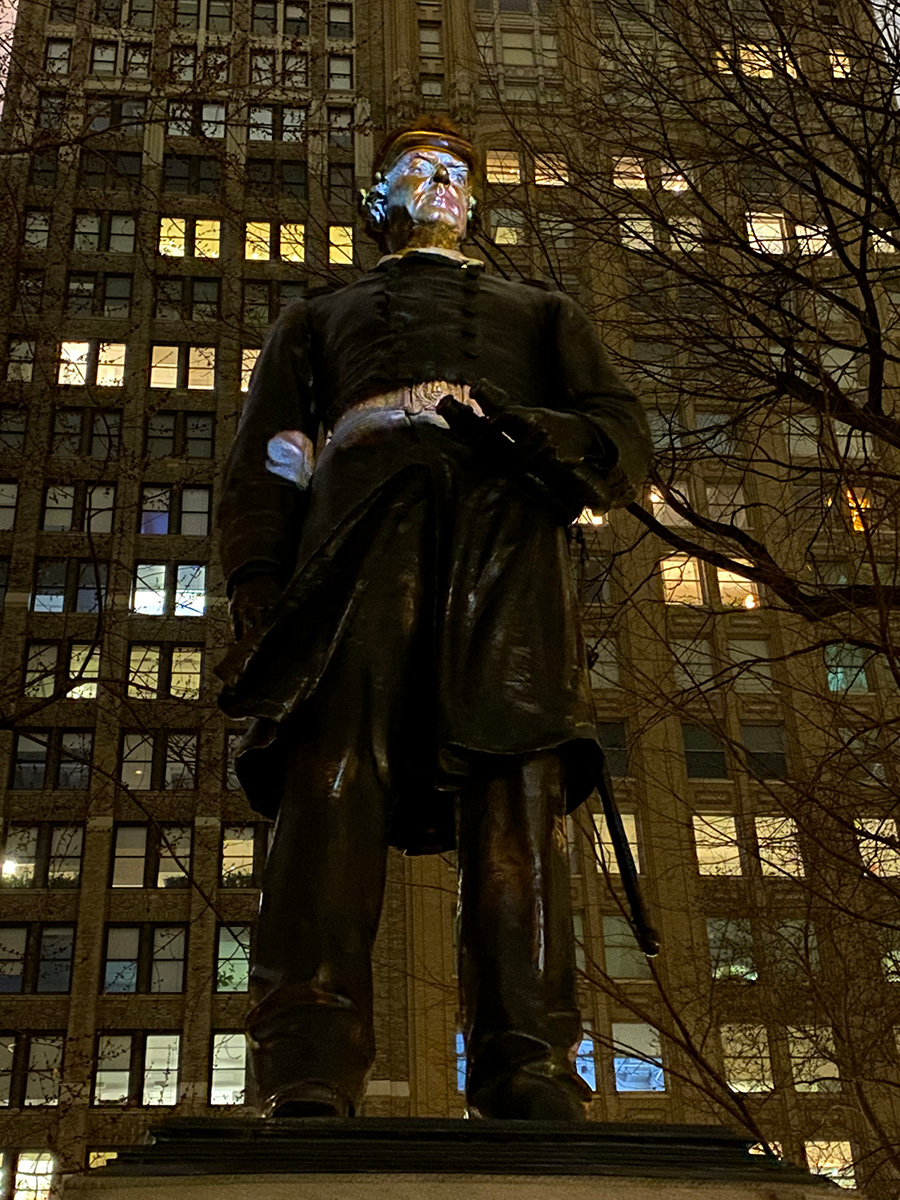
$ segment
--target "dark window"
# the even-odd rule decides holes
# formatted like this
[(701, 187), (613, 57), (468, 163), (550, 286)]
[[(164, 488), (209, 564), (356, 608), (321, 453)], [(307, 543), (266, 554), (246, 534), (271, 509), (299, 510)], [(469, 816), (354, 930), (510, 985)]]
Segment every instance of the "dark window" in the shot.
[(142, 156), (137, 153), (115, 152), (102, 152), (91, 150), (82, 150), (79, 173), (79, 183), (82, 187), (107, 190), (134, 190), (140, 183)]
[(31, 607), (33, 612), (54, 613), (69, 611), (98, 613), (104, 604), (107, 576), (107, 563), (94, 560), (60, 559), (36, 559), (35, 570), (35, 581)]
[(682, 730), (688, 778), (728, 778), (727, 764), (724, 746), (719, 738), (702, 727), (690, 724), (682, 724)]
[(759, 977), (754, 962), (752, 928), (750, 920), (743, 918), (712, 918), (707, 918), (707, 931), (712, 975), (714, 979), (753, 982)]
[(355, 195), (354, 169), (352, 165), (331, 163), (328, 169), (328, 190), (330, 199), (346, 203), (353, 203)]
[(180, 28), (197, 30), (199, 23), (199, 0), (176, 0), (175, 7), (175, 27)]
[(153, 28), (154, 8), (153, 0), (130, 0), (128, 22), (133, 28)]
[(50, 5), (49, 20), (52, 23), (67, 24), (73, 24), (75, 20), (75, 0), (51, 0)]
[(29, 177), (29, 184), (33, 187), (54, 187), (57, 179), (57, 151), (53, 149), (35, 154), (31, 161)]
[(197, 767), (197, 734), (193, 732), (156, 731), (152, 732), (126, 732), (122, 734), (120, 776), (122, 784), (132, 791), (157, 790), (192, 790), (196, 787)]
[(120, 926), (112, 925), (107, 927), (106, 949), (103, 973), (102, 990), (106, 993), (132, 993), (175, 994), (183, 991), (187, 932), (185, 927), (176, 925), (146, 925)]
[(785, 778), (788, 774), (785, 748), (784, 729), (779, 725), (750, 725), (742, 724), (741, 728), (744, 747), (747, 755), (747, 766), (751, 773), (759, 779), (770, 779)]
[(249, 158), (246, 167), (246, 179), (249, 188), (259, 196), (270, 197), (281, 195), (305, 200), (307, 196), (307, 165), (302, 161)]
[(63, 456), (84, 456), (106, 459), (118, 453), (120, 436), (121, 418), (120, 409), (56, 409), (54, 416), (51, 444), (51, 454)]
[(231, 28), (231, 5), (230, 0), (207, 0), (207, 30), (217, 32), (229, 32)]
[(24, 925), (0, 927), (0, 994), (20, 994), (24, 989), (28, 927)]
[(305, 36), (308, 32), (308, 5), (304, 3), (298, 3), (285, 0), (284, 5), (283, 32), (288, 37)]
[(25, 269), (20, 272), (18, 280), (17, 293), (17, 299), (22, 311), (26, 313), (36, 313), (40, 311), (42, 299), (44, 282), (44, 271), (35, 269)]
[(148, 458), (182, 457), (208, 459), (213, 456), (215, 421), (214, 413), (167, 412), (153, 414), (147, 419), (146, 440), (146, 454)]
[(600, 742), (610, 774), (614, 777), (622, 777), (628, 774), (628, 759), (626, 741), (625, 726), (623, 722), (599, 723), (597, 727)]
[(24, 450), (26, 426), (26, 410), (7, 406), (2, 406), (0, 410), (0, 449), (9, 452), (18, 453)]
[(274, 36), (277, 32), (277, 6), (274, 0), (256, 0), (252, 7), (252, 16), (251, 31), (255, 34), (266, 36)]
[(75, 938), (75, 926), (49, 926), (42, 927), (35, 990), (39, 993), (66, 993), (70, 991)]
[(91, 731), (50, 729), (17, 734), (10, 787), (20, 790), (38, 790), (51, 787), (63, 790), (86, 790), (89, 784), (93, 737)]
[(95, 0), (94, 7), (94, 23), (118, 27), (120, 25), (122, 13), (120, 0)]
[(207, 156), (201, 156), (166, 154), (164, 158), (163, 173), (163, 190), (172, 193), (218, 195), (221, 189), (221, 165), (218, 160)]
[(330, 38), (345, 39), (351, 38), (353, 34), (352, 11), (352, 4), (329, 4), (327, 12), (328, 20), (328, 27), (327, 31)]

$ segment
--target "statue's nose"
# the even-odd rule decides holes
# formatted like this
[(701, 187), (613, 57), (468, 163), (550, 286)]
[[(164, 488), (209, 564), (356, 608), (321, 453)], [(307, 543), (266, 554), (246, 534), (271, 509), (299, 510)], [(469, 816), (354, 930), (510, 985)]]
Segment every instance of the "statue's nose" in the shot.
[(449, 173), (447, 167), (443, 164), (438, 164), (433, 175), (433, 180), (438, 183), (445, 184), (449, 183)]

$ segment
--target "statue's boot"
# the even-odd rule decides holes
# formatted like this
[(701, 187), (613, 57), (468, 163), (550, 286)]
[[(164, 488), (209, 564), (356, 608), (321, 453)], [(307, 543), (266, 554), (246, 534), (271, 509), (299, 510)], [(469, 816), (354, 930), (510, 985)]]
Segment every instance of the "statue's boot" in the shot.
[(582, 1032), (577, 1003), (569, 871), (565, 830), (564, 762), (560, 754), (550, 750), (525, 757), (476, 759), (460, 805), (460, 983), (467, 1053), (467, 1102), (472, 1115), (505, 1119), (584, 1121), (592, 1092), (575, 1071), (574, 1056)]
[(263, 1116), (285, 1117), (352, 1117), (360, 1108), (373, 1055), (370, 1026), (350, 1000), (306, 985), (294, 984), (276, 988), (249, 1012), (246, 1025), (251, 1076)]

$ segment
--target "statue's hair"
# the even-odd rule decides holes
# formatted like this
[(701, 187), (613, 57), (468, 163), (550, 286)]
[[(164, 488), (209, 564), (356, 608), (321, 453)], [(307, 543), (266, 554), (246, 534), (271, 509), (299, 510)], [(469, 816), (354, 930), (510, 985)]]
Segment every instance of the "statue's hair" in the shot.
[[(396, 160), (406, 151), (419, 145), (429, 145), (449, 151), (459, 156), (467, 165), (473, 174), (477, 171), (477, 155), (474, 147), (458, 130), (449, 118), (441, 114), (428, 114), (391, 132), (381, 144), (374, 161), (372, 187), (361, 193), (360, 206), (367, 233), (381, 244), (388, 222), (387, 204), (387, 175)], [(469, 212), (468, 235), (474, 230), (476, 204), (473, 196)]]

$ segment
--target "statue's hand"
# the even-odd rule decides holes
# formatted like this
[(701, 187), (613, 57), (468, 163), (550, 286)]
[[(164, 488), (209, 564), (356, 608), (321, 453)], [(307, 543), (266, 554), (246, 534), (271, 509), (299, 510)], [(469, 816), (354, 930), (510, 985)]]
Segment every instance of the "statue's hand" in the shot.
[(238, 640), (262, 622), (281, 596), (283, 588), (273, 576), (266, 574), (258, 574), (235, 584), (229, 604), (235, 635)]

